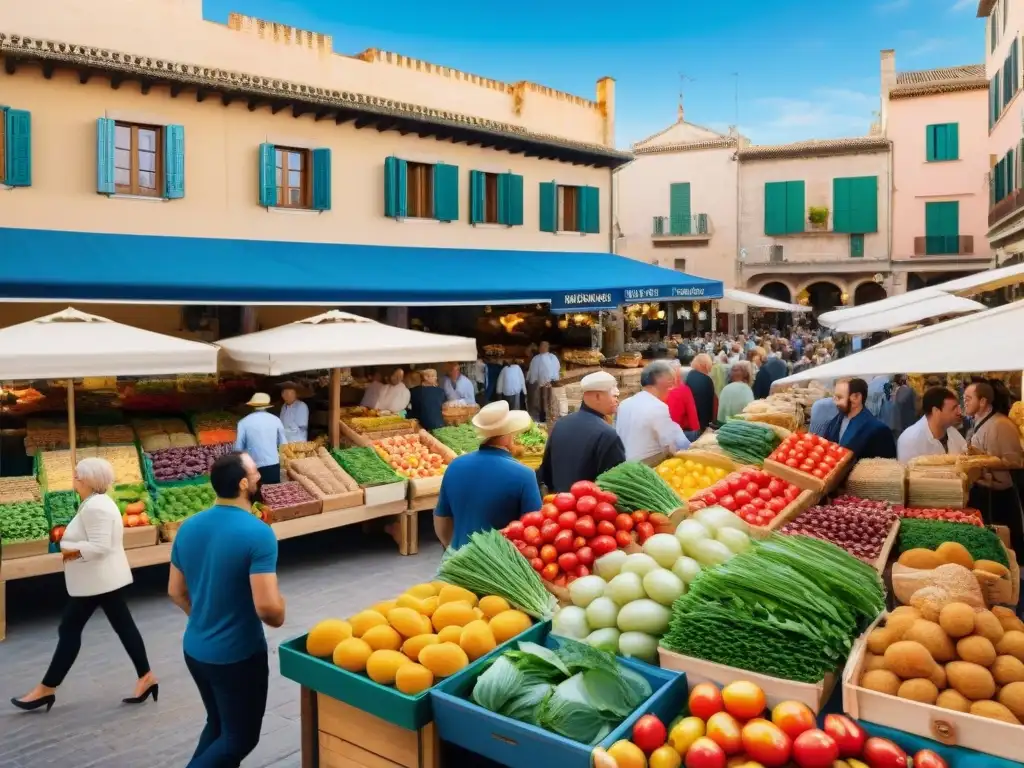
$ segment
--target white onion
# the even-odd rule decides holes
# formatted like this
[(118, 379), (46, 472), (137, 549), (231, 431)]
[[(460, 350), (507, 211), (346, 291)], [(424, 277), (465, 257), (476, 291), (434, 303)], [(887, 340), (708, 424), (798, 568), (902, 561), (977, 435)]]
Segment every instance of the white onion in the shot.
[(643, 632), (625, 632), (619, 635), (619, 652), (622, 656), (636, 658), (654, 664), (658, 664), (658, 639)]
[(618, 653), (618, 648), (620, 633), (618, 629), (610, 627), (596, 630), (588, 635), (584, 642), (591, 646), (614, 654)]
[(726, 562), (733, 557), (734, 553), (724, 544), (712, 539), (703, 539), (695, 542), (690, 545), (684, 547), (686, 554), (690, 556), (703, 566), (711, 566)]
[(660, 567), (670, 569), (682, 552), (681, 543), (675, 536), (665, 533), (652, 535), (644, 544), (643, 549), (644, 553), (650, 556)]
[(668, 570), (658, 569), (647, 574), (643, 580), (643, 586), (646, 593), (650, 598), (662, 605), (671, 606), (674, 601), (686, 591), (686, 585), (680, 578)]
[(716, 539), (727, 547), (735, 554), (739, 554), (750, 548), (751, 544), (749, 536), (742, 532), (734, 528), (728, 527), (723, 527), (717, 531)]
[(695, 560), (685, 555), (678, 558), (671, 568), (672, 572), (682, 580), (688, 586), (697, 576), (700, 572), (702, 566)]
[(569, 590), (570, 598), (573, 604), (581, 608), (586, 608), (591, 602), (604, 594), (606, 587), (606, 582), (600, 576), (594, 575), (590, 575), (577, 579), (569, 585)]
[(560, 609), (553, 618), (552, 625), (552, 633), (557, 635), (579, 640), (585, 639), (591, 632), (584, 609), (576, 606), (567, 606)]
[(686, 519), (680, 523), (675, 532), (675, 536), (682, 546), (684, 553), (688, 546), (698, 541), (710, 538), (711, 534), (705, 526), (695, 519)]
[(643, 599), (645, 595), (641, 578), (638, 574), (630, 572), (623, 572), (610, 581), (605, 592), (617, 605), (622, 606), (633, 601)]
[(609, 581), (619, 574), (623, 564), (627, 558), (627, 554), (619, 548), (602, 556), (595, 561), (595, 569), (596, 574), (606, 581)]
[(617, 619), (617, 626), (620, 631), (627, 632), (634, 631), (643, 632), (653, 636), (660, 636), (668, 630), (671, 613), (669, 609), (651, 599), (639, 599), (624, 606), (620, 609)]
[(622, 565), (620, 573), (633, 573), (641, 577), (641, 578), (651, 571), (658, 568), (659, 564), (654, 558), (647, 554), (641, 553), (629, 554)]
[(593, 601), (585, 610), (586, 619), (589, 626), (594, 630), (599, 629), (616, 627), (617, 618), (619, 610), (618, 605), (609, 597), (600, 597)]
[(715, 534), (723, 528), (731, 528), (749, 535), (749, 525), (738, 516), (723, 507), (716, 505), (699, 510), (693, 515), (694, 519), (700, 522)]

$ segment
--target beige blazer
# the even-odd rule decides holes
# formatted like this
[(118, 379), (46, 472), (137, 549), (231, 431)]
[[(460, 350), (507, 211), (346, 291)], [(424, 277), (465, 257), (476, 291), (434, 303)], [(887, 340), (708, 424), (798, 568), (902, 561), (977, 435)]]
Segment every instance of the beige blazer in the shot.
[(65, 562), (65, 577), (68, 594), (74, 597), (94, 596), (111, 592), (132, 583), (133, 578), (123, 545), (124, 528), (119, 510), (114, 500), (104, 494), (94, 494), (83, 501), (74, 517), (68, 525), (60, 543), (61, 549), (81, 552), (81, 559)]

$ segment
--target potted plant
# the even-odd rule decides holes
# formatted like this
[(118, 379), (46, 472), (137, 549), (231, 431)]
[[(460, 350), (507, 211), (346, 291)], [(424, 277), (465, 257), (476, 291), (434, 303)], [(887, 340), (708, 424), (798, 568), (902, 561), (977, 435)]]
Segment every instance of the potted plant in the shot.
[(823, 230), (827, 228), (829, 213), (829, 208), (822, 206), (811, 206), (808, 211), (808, 220), (813, 230)]

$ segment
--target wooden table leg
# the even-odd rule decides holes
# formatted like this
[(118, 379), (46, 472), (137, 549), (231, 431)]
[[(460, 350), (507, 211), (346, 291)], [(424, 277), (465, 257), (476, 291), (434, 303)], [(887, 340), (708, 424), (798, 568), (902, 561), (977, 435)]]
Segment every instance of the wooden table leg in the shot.
[(300, 689), (300, 724), (301, 768), (319, 768), (319, 738), (317, 693), (303, 685)]

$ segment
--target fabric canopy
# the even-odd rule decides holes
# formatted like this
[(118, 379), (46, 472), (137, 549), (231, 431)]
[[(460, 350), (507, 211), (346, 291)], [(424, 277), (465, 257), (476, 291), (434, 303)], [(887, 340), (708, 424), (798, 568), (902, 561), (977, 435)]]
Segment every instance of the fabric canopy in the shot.
[(1024, 263), (988, 270), (942, 283), (934, 287), (945, 292), (968, 296), (990, 291), (1024, 282)]
[(470, 338), (426, 333), (391, 326), (337, 310), (333, 310), (323, 314), (275, 328), (219, 341), (222, 368), (271, 375), (280, 375), (298, 371), (328, 368), (374, 365), (398, 365), (449, 361), (458, 362), (477, 360), (476, 341)]
[(888, 297), (871, 303), (833, 310), (822, 314), (818, 318), (819, 323), (834, 330), (849, 333), (854, 333), (839, 327), (855, 319), (860, 320), (869, 317), (883, 317), (892, 310), (902, 310), (899, 316), (887, 326), (876, 327), (869, 331), (859, 331), (864, 333), (876, 330), (887, 330), (894, 327), (942, 315), (984, 309), (984, 306), (963, 298), (952, 296), (936, 287), (928, 287)]
[(76, 300), (213, 304), (412, 305), (548, 303), (558, 311), (582, 311), (645, 302), (716, 299), (722, 297), (722, 283), (604, 252), (528, 251), (413, 247), (128, 235), (0, 228), (0, 274), (0, 300)]
[(994, 371), (1024, 370), (1024, 340), (1012, 331), (1024, 324), (1024, 300), (1007, 305), (957, 318), (900, 335), (844, 358), (777, 380), (773, 386), (783, 386), (809, 380), (823, 381), (851, 377), (865, 377), (906, 372), (921, 373), (976, 373)]
[(783, 312), (809, 312), (811, 307), (784, 302), (759, 294), (733, 289), (725, 289), (724, 294), (725, 298), (747, 306)]
[(833, 331), (853, 335), (867, 334), (879, 331), (891, 331), (932, 318), (985, 310), (985, 305), (970, 299), (946, 294), (942, 294), (870, 314), (838, 320), (831, 326)]
[(185, 373), (215, 373), (217, 369), (217, 349), (212, 345), (173, 337), (117, 323), (104, 318), (69, 308), (60, 312), (0, 330), (0, 379), (11, 380), (70, 378), (93, 376), (143, 376)]

